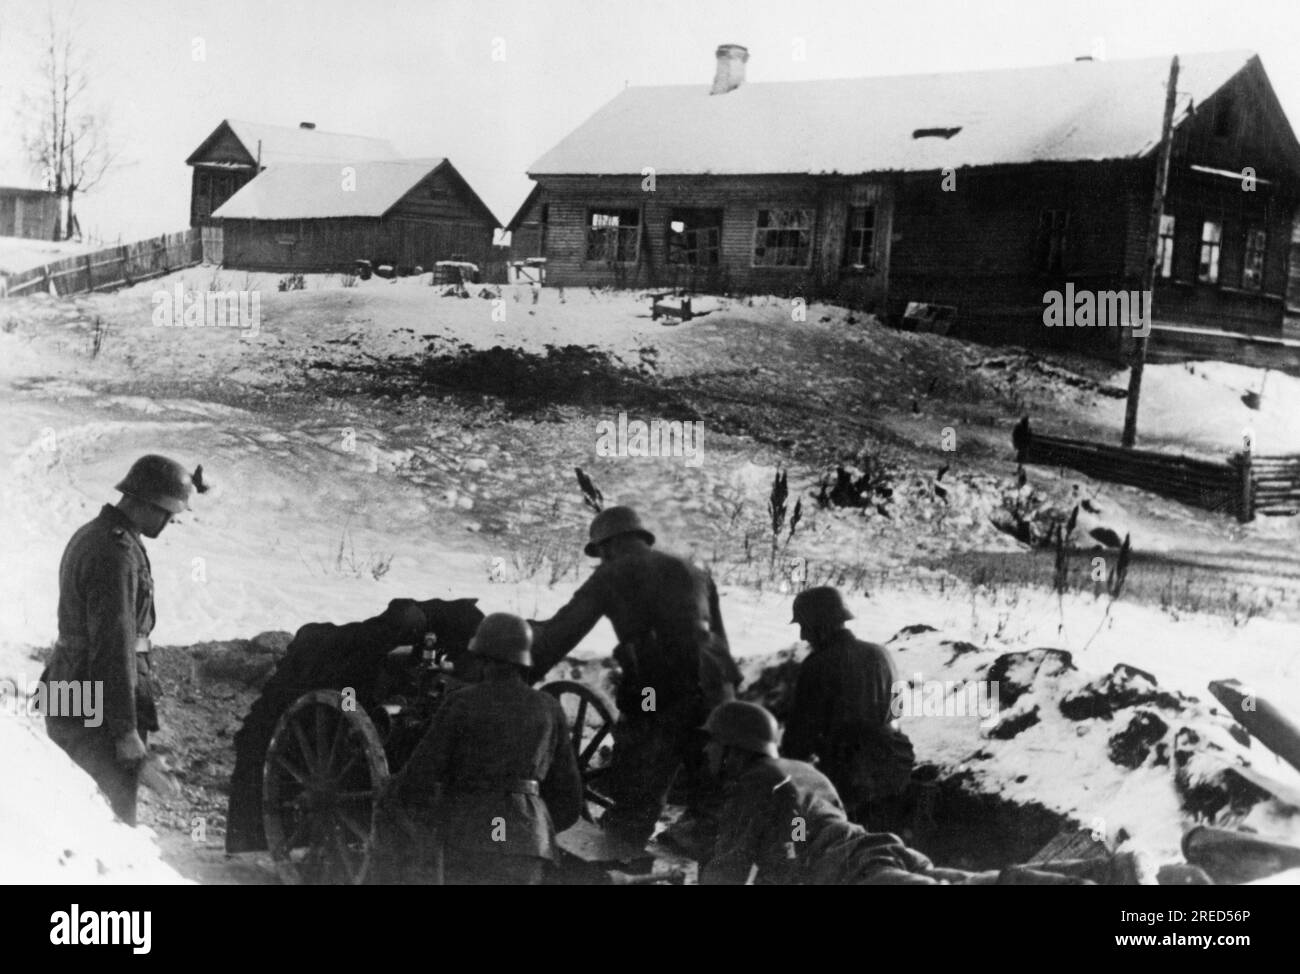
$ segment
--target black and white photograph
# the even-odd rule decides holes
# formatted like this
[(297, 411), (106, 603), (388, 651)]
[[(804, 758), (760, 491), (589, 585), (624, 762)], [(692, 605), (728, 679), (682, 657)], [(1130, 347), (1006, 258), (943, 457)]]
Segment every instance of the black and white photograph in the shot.
[[(1260, 886), (1300, 884), (1300, 6), (1287, 2), (700, 0), (0, 0), (0, 883), (78, 888), (38, 939), (149, 951), (147, 925), (88, 906), (97, 886)], [(1217, 951), (1251, 946), (1251, 913), (1226, 890), (1204, 900), (1136, 890), (979, 895), (1121, 904), (1087, 934), (1116, 953), (1155, 944)]]

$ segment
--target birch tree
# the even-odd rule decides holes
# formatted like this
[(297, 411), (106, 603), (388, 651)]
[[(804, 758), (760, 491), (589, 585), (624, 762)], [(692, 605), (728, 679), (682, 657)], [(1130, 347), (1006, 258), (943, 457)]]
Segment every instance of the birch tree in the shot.
[(41, 35), (36, 85), (24, 98), (24, 145), (30, 161), (40, 172), (44, 187), (60, 197), (62, 228), (56, 227), (56, 239), (71, 239), (81, 236), (76, 213), (76, 198), (92, 189), (103, 177), (114, 159), (108, 143), (106, 119), (91, 101), (91, 77), (87, 67), (87, 52), (78, 35), (75, 7), (59, 13), (52, 3), (48, 8), (44, 30)]

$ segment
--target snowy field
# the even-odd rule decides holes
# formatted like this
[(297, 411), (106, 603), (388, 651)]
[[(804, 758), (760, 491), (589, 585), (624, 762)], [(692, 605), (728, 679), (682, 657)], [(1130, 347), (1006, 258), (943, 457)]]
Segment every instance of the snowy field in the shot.
[[(987, 378), (979, 363), (995, 351), (931, 336), (902, 334), (819, 304), (797, 322), (781, 300), (714, 301), (709, 317), (671, 328), (652, 321), (637, 294), (546, 290), (535, 307), (526, 287), (459, 301), (418, 280), (357, 282), (310, 276), (303, 291), (278, 292), (276, 277), (198, 268), (116, 294), (0, 304), (0, 390), (5, 410), (0, 506), (7, 589), (0, 611), (0, 677), (35, 679), (42, 666), (33, 654), (54, 640), (58, 558), (70, 533), (116, 497), (111, 488), (138, 454), (158, 451), (204, 467), (215, 487), (149, 547), (157, 589), (157, 644), (176, 647), (373, 616), (393, 597), (477, 597), (481, 608), (546, 619), (590, 571), (580, 551), (588, 520), (572, 472), (582, 466), (612, 502), (637, 505), (667, 548), (691, 555), (715, 573), (733, 649), (753, 673), (798, 642), (789, 621), (792, 564), (847, 589), (858, 636), (886, 643), (907, 626), (933, 627), (891, 642), (903, 679), (983, 680), (1001, 655), (1049, 647), (1070, 652), (1074, 670), (1035, 669), (1011, 715), (1039, 706), (1040, 720), (1011, 738), (992, 736), (997, 720), (917, 715), (904, 721), (921, 759), (1012, 802), (1036, 802), (1161, 864), (1176, 860), (1182, 830), (1193, 821), (1179, 789), (1241, 764), (1300, 795), (1300, 775), (1257, 744), (1244, 747), (1206, 688), (1211, 679), (1235, 678), (1295, 716), (1300, 713), (1300, 641), (1295, 614), (1300, 524), (1287, 517), (1243, 525), (1132, 491), (1032, 468), (1029, 488), (1064, 497), (1078, 487), (1141, 552), (1210, 567), (1171, 577), (1168, 597), (1108, 598), (1083, 589), (1058, 597), (1048, 585), (982, 580), (957, 567), (970, 554), (992, 563), (1029, 564), (1030, 553), (992, 522), (1015, 483), (1008, 431), (1023, 407), (1048, 429), (1118, 431), (1124, 402), (1024, 374)], [(1248, 410), (1239, 397), (1264, 379), (1257, 369), (1201, 364), (1147, 367), (1141, 423), (1143, 443), (1223, 456), (1250, 425), (1261, 452), (1300, 450), (1300, 380), (1271, 373), (1261, 411)], [(646, 381), (645, 391), (705, 419), (704, 460), (597, 456), (596, 423), (619, 412), (598, 394), (600, 361)], [(449, 385), (450, 365), (417, 390), (409, 382), (425, 362), (461, 359), (500, 346), (558, 362), (562, 345), (604, 354), (547, 408), (519, 407), (492, 387), (479, 396)], [(1123, 665), (1147, 672), (1180, 704), (1160, 710), (1169, 750), (1126, 768), (1108, 759), (1108, 742), (1144, 705), (1087, 721), (1062, 718), (1056, 704)], [(226, 328), (154, 328), (154, 295), (179, 283), (186, 291), (259, 290), (261, 319), (256, 335)], [(812, 498), (827, 467), (866, 447), (895, 473), (888, 513), (817, 507)], [(773, 474), (785, 468), (805, 516), (773, 556), (765, 508)], [(1, 748), (16, 777), (48, 764), (51, 747), (21, 721), (0, 721)], [(1300, 816), (1271, 798), (1222, 820), (1300, 843)], [(128, 838), (107, 877), (170, 878)], [(40, 879), (57, 853), (57, 820), (28, 851), (26, 874)], [(0, 799), (3, 835), (26, 835), (15, 818), (35, 813), (11, 794)], [(602, 622), (575, 654), (586, 659), (609, 654), (615, 637)], [(1092, 367), (1097, 386), (1123, 386), (1127, 376)], [(941, 454), (939, 432), (956, 427), (959, 450)], [(934, 492), (935, 468), (947, 462), (946, 498)], [(1186, 749), (1179, 728), (1195, 728), (1202, 746)]]

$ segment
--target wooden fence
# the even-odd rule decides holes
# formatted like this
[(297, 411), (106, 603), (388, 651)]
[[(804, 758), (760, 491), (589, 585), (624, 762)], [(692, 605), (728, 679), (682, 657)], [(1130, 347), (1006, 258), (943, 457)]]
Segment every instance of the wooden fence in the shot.
[(1295, 514), (1300, 512), (1300, 454), (1273, 456), (1256, 456), (1252, 458), (1252, 476), (1254, 487), (1254, 512), (1264, 514)]
[[(1031, 431), (1026, 417), (1014, 430), (1013, 439), (1019, 463), (1069, 467), (1096, 478), (1129, 485), (1171, 498), (1191, 506), (1234, 514), (1241, 521), (1250, 521), (1256, 513), (1291, 513), (1275, 507), (1272, 493), (1268, 495), (1269, 508), (1257, 506), (1258, 487), (1254, 479), (1263, 465), (1270, 465), (1279, 458), (1256, 457), (1247, 452), (1239, 452), (1226, 461), (1214, 461), (1045, 435)], [(1292, 479), (1289, 483), (1295, 497), (1300, 498), (1300, 480)], [(1300, 475), (1300, 458), (1296, 458), (1293, 470)]]
[(0, 297), (12, 297), (41, 293), (51, 293), (61, 296), (126, 286), (198, 264), (202, 258), (202, 239), (197, 228), (138, 242), (73, 256), (45, 265), (0, 278)]

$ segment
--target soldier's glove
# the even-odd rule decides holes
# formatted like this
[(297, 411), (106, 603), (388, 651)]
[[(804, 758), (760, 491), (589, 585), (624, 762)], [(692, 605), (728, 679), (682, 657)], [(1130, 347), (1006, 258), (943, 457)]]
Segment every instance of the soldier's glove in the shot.
[(116, 740), (116, 756), (118, 761), (124, 764), (134, 764), (144, 760), (148, 753), (146, 746), (136, 731), (131, 731)]
[(152, 754), (146, 758), (141, 766), (140, 777), (140, 783), (164, 798), (176, 798), (182, 793), (176, 781), (170, 776), (168, 767), (161, 757)]

